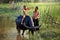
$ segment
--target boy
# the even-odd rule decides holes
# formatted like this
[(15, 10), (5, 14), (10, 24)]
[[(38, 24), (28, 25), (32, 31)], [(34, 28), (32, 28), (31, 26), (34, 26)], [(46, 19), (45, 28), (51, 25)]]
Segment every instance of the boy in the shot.
[(33, 18), (34, 26), (39, 26), (39, 22), (38, 18), (39, 20), (39, 15), (38, 6), (36, 6), (34, 11), (33, 12)]
[(29, 11), (27, 10), (31, 10), (25, 5), (23, 7), (23, 14), (24, 12), (23, 17), (21, 23), (22, 25), (23, 23), (23, 21), (26, 16), (28, 16), (27, 12)]

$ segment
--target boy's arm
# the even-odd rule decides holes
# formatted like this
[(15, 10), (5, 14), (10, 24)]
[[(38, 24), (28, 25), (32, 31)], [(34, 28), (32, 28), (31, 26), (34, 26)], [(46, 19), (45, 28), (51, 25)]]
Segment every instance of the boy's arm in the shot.
[(40, 13), (38, 11), (38, 18), (40, 18)]
[(33, 13), (32, 18), (34, 18), (34, 10)]
[(33, 9), (33, 7), (27, 7), (28, 10)]

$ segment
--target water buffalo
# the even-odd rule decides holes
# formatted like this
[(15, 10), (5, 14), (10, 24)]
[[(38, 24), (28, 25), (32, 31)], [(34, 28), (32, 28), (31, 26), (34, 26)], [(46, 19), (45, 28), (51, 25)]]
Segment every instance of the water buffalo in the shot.
[(23, 30), (22, 36), (24, 33), (26, 29), (27, 31), (27, 29), (33, 33), (31, 34), (33, 34), (35, 30), (39, 30), (39, 27), (34, 27), (33, 21), (31, 17), (27, 16), (25, 18), (23, 22), (23, 24), (21, 24), (21, 23), (23, 16), (21, 15), (17, 17), (16, 22), (16, 27), (19, 34), (21, 29), (22, 30)]

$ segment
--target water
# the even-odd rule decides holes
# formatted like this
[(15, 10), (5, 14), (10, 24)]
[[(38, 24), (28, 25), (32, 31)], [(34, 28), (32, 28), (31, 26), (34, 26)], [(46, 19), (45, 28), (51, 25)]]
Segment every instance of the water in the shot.
[[(36, 38), (34, 38), (34, 36), (31, 36), (32, 35), (31, 33), (29, 34), (28, 30), (24, 33), (24, 36), (21, 35), (18, 35), (16, 28), (15, 19), (12, 18), (11, 20), (11, 17), (8, 16), (0, 16), (0, 40), (29, 40), (30, 39), (31, 40), (33, 38), (36, 40)], [(22, 34), (22, 31), (21, 31)], [(31, 38), (28, 38), (31, 37)], [(35, 35), (35, 36), (37, 36)]]
[(17, 34), (17, 32), (15, 22), (13, 19), (12, 21), (10, 17), (3, 16), (0, 16), (0, 40), (22, 40), (26, 38), (24, 38), (20, 35)]

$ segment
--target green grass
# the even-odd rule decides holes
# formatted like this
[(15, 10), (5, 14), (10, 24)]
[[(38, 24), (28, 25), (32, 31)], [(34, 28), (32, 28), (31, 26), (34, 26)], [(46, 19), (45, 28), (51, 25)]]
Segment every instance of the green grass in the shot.
[[(32, 9), (28, 12), (30, 17), (31, 15), (32, 17), (33, 10), (34, 12), (34, 7), (37, 6), (39, 7), (40, 17), (40, 24), (42, 25), (40, 29), (40, 33), (42, 40), (60, 40), (60, 25), (57, 25), (60, 24), (60, 3), (28, 3), (27, 5), (28, 7), (32, 7)], [(21, 9), (24, 4), (27, 4), (25, 3), (19, 3), (19, 6), (17, 2), (17, 9), (15, 10), (12, 9), (10, 5), (11, 4), (0, 4), (0, 15), (1, 16), (3, 17), (2, 21), (3, 20), (4, 21), (6, 20), (4, 18), (7, 18), (6, 21), (7, 19), (8, 21), (8, 17), (11, 19), (9, 19), (12, 23), (13, 20), (13, 23), (16, 18), (16, 16), (21, 15), (19, 14), (23, 14), (22, 10)], [(53, 23), (54, 19), (56, 23), (57, 21), (57, 24), (56, 24)], [(50, 16), (48, 16), (49, 14)], [(51, 15), (52, 17), (50, 17)], [(0, 17), (0, 19), (2, 18)], [(21, 6), (21, 4), (22, 4), (22, 5)], [(19, 13), (19, 11), (20, 11), (20, 12)], [(53, 18), (53, 21), (52, 19)], [(7, 24), (6, 23), (6, 25), (7, 25)]]

